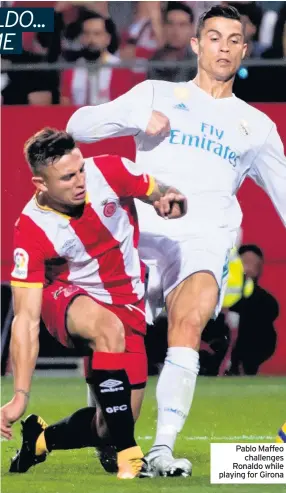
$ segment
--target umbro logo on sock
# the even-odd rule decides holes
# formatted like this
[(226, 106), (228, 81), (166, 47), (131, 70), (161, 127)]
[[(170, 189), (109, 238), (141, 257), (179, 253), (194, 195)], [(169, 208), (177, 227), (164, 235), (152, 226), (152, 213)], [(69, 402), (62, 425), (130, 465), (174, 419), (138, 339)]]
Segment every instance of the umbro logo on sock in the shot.
[(123, 383), (122, 382), (122, 381), (111, 379), (109, 379), (100, 384), (100, 387), (109, 388), (113, 388)]
[(173, 107), (176, 109), (184, 110), (185, 111), (189, 111), (189, 109), (184, 103), (180, 103), (176, 105)]
[(99, 392), (103, 393), (110, 392), (114, 392), (124, 390), (124, 387), (120, 386), (119, 388), (119, 385), (122, 385), (122, 381), (111, 379), (109, 379), (98, 385), (103, 389)]

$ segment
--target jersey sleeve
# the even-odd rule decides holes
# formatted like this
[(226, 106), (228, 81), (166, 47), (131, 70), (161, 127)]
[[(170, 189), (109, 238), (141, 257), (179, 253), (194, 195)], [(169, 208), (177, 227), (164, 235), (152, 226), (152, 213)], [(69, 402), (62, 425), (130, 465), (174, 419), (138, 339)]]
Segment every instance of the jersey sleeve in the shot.
[(120, 179), (122, 186), (122, 192), (124, 197), (132, 197), (137, 198), (151, 195), (154, 189), (155, 183), (155, 179), (150, 175), (143, 173), (141, 173), (135, 163), (130, 160), (126, 158), (119, 158), (123, 166), (123, 171), (120, 175)]
[(153, 86), (152, 82), (148, 80), (137, 85), (123, 95), (111, 102), (95, 106), (86, 106), (79, 109), (73, 114), (68, 122), (66, 129), (73, 137), (76, 141), (89, 143), (112, 137), (127, 136), (137, 135), (140, 131), (145, 132), (152, 113), (153, 95)]
[(138, 198), (148, 196), (153, 192), (155, 184), (155, 179), (151, 176), (140, 171), (135, 163), (128, 159), (123, 157), (107, 155), (94, 158), (94, 162), (104, 176), (108, 183), (118, 196), (123, 198), (128, 197)]
[(31, 231), (29, 223), (22, 215), (17, 222), (14, 229), (14, 250), (13, 254), (14, 260), (13, 265), (13, 269), (11, 273), (11, 285), (17, 287), (43, 287), (45, 280), (45, 259), (44, 250), (40, 243), (37, 240), (36, 231)]
[(284, 224), (286, 227), (286, 159), (284, 153), (283, 145), (278, 133), (275, 125), (274, 124), (266, 140), (251, 166), (249, 173), (249, 175), (258, 185), (262, 187), (269, 196)]

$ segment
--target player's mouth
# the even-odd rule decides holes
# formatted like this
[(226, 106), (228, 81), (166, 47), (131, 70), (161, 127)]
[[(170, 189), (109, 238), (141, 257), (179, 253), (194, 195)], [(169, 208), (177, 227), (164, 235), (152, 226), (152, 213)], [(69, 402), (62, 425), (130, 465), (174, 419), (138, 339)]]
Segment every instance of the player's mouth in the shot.
[(78, 200), (84, 199), (86, 194), (86, 190), (82, 190), (84, 191), (78, 193), (78, 194), (75, 195), (75, 199)]
[(225, 66), (230, 64), (232, 62), (228, 59), (224, 58), (221, 58), (217, 60), (218, 63), (222, 65), (226, 65)]

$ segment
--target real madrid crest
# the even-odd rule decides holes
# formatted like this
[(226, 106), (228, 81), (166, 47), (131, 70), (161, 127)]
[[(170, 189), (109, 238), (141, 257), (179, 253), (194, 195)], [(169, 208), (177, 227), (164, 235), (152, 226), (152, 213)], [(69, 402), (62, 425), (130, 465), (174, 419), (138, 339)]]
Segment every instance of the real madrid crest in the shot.
[(190, 91), (188, 87), (184, 85), (179, 85), (174, 88), (174, 95), (177, 99), (181, 100), (185, 100), (189, 99)]

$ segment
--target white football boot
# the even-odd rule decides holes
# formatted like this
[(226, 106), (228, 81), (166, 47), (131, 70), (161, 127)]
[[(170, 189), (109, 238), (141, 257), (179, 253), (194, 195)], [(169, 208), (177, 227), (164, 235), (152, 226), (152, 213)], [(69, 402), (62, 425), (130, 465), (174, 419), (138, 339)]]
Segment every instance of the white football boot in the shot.
[(155, 450), (151, 450), (144, 458), (145, 463), (142, 469), (140, 477), (155, 477), (159, 476), (168, 477), (187, 477), (192, 475), (192, 465), (190, 461), (185, 458), (177, 459), (172, 456), (171, 450), (167, 447), (163, 447), (157, 448), (156, 446)]

